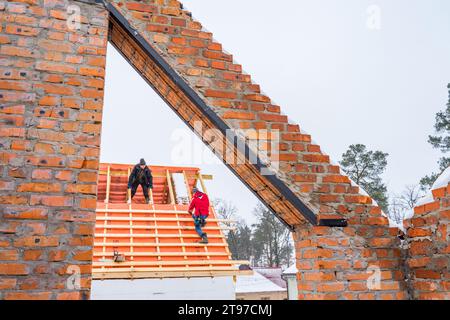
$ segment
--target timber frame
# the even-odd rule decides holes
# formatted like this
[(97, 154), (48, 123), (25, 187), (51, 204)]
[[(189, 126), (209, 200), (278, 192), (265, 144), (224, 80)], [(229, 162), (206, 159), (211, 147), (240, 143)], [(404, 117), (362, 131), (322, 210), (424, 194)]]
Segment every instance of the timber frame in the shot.
[[(188, 200), (191, 200), (190, 190), (199, 183), (203, 192), (207, 193), (205, 180), (211, 180), (212, 176), (203, 174), (196, 168), (150, 166), (154, 182), (153, 187), (152, 204), (145, 204), (143, 194), (138, 191), (132, 203), (125, 204), (128, 196), (126, 191), (128, 178), (132, 165), (114, 164), (100, 164), (98, 186), (98, 191), (92, 272), (93, 279), (123, 279), (146, 278), (203, 277), (231, 276), (252, 274), (252, 270), (240, 270), (239, 265), (249, 265), (249, 261), (234, 261), (224, 234), (224, 230), (233, 230), (234, 221), (218, 218), (212, 205), (210, 209), (211, 214), (204, 231), (208, 232), (209, 244), (207, 245), (196, 242), (199, 238), (185, 202), (175, 198), (176, 188), (171, 175), (178, 174), (184, 176), (180, 187), (187, 190)], [(122, 261), (115, 261), (116, 254), (124, 257)]]

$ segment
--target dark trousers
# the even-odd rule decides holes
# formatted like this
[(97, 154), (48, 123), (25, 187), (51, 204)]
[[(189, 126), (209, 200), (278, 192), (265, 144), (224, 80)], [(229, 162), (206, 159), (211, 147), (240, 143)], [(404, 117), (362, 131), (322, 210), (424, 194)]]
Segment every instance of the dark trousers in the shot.
[(202, 230), (202, 226), (203, 228), (206, 224), (206, 216), (197, 216), (199, 217), (193, 216), (195, 228), (196, 231), (202, 239), (205, 234)]
[(133, 198), (136, 193), (138, 187), (140, 184), (143, 190), (144, 196), (147, 202), (149, 201), (149, 187), (146, 185), (142, 183), (136, 182), (138, 183), (134, 183), (131, 188), (131, 198)]

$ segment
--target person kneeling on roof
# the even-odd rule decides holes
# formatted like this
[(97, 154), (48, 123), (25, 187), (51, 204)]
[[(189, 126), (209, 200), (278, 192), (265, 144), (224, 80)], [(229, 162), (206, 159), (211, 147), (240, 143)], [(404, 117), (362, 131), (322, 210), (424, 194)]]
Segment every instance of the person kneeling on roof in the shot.
[(202, 231), (202, 229), (206, 224), (206, 220), (209, 215), (209, 210), (210, 204), (208, 196), (204, 193), (199, 191), (195, 186), (193, 189), (193, 195), (192, 200), (190, 204), (188, 212), (192, 215), (193, 219), (194, 219), (195, 229), (198, 234), (202, 239), (199, 243), (208, 244), (207, 234)]
[(142, 187), (146, 203), (151, 204), (151, 201), (149, 196), (149, 192), (153, 187), (153, 178), (150, 169), (146, 165), (145, 159), (141, 159), (139, 164), (134, 167), (130, 175), (128, 182), (128, 190), (132, 189), (131, 190), (131, 196), (128, 200), (128, 203), (131, 204), (131, 201), (135, 194), (139, 185)]

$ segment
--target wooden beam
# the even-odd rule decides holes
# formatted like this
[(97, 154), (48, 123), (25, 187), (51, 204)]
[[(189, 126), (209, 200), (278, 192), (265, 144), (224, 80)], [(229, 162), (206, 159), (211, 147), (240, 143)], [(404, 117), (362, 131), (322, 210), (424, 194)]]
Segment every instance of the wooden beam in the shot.
[(188, 198), (189, 202), (192, 200), (192, 196), (191, 189), (190, 187), (188, 178), (185, 171), (183, 169), (183, 175), (187, 191)]
[(105, 201), (106, 205), (109, 201), (109, 196), (111, 183), (110, 166), (108, 166), (107, 173), (107, 179), (106, 194), (104, 203)]
[(172, 266), (183, 265), (187, 263), (190, 265), (203, 265), (212, 263), (219, 265), (249, 265), (251, 262), (244, 260), (240, 261), (236, 260), (237, 261), (227, 260), (213, 260), (206, 262), (203, 260), (197, 260), (187, 261), (182, 260), (178, 261), (161, 261), (135, 262), (137, 261), (131, 262), (132, 261), (127, 262), (117, 263), (112, 261), (108, 262), (93, 262), (93, 268), (104, 267), (112, 267), (135, 266), (153, 266), (151, 265), (160, 266), (160, 265), (167, 266)]
[[(127, 173), (126, 173), (122, 171), (115, 171), (111, 170), (110, 175), (113, 177), (127, 177)], [(165, 178), (166, 174), (162, 172), (157, 172), (153, 173), (152, 171), (152, 176), (155, 178)], [(205, 174), (201, 177), (205, 180), (212, 180), (214, 179), (213, 175), (207, 174)], [(186, 174), (189, 179), (193, 179), (198, 177), (198, 175), (196, 174), (190, 174), (188, 173)], [(107, 171), (103, 171), (99, 170), (99, 175), (107, 175)], [(171, 173), (182, 173), (180, 172), (173, 172), (169, 170), (171, 169), (166, 169)]]
[[(198, 234), (135, 234), (129, 233), (131, 234), (95, 234), (95, 237), (99, 237), (120, 238), (126, 238), (130, 237), (137, 238), (153, 238), (157, 237), (162, 238), (181, 238), (179, 237), (188, 238), (198, 238)], [(208, 236), (208, 238), (219, 238), (221, 239), (225, 237), (222, 235), (210, 235), (212, 236)]]
[(205, 183), (204, 182), (202, 175), (199, 174), (198, 177), (200, 181), (202, 188), (203, 192), (206, 194), (208, 194)]
[[(127, 199), (130, 203), (130, 205), (132, 201), (131, 196), (131, 190), (127, 188), (127, 193), (128, 199)], [(130, 168), (128, 168), (128, 172), (127, 177), (131, 176), (130, 175)]]
[(217, 277), (229, 276), (242, 275), (253, 275), (253, 271), (249, 270), (233, 270), (229, 271), (206, 271), (176, 272), (172, 271), (160, 272), (138, 272), (111, 273), (93, 272), (92, 277), (94, 280), (117, 279), (146, 279), (157, 278), (161, 279), (168, 278), (178, 278)]
[[(184, 231), (191, 230), (195, 230), (195, 226), (158, 226), (158, 229), (173, 230), (180, 230)], [(101, 229), (127, 229), (130, 227), (127, 225), (110, 225), (106, 224), (102, 225), (97, 224), (94, 228)], [(202, 229), (208, 231), (227, 230), (236, 230), (236, 228), (226, 227), (210, 227), (206, 227)], [(131, 228), (136, 229), (151, 230), (155, 228), (154, 226), (144, 225), (135, 225)], [(107, 222), (107, 219), (103, 221)]]
[[(124, 243), (119, 242), (115, 243), (105, 242), (96, 242), (95, 241), (94, 246), (98, 246), (119, 247), (180, 247), (184, 246), (189, 247), (204, 247), (205, 245), (204, 244), (196, 243), (164, 243), (144, 242), (140, 243), (132, 242), (122, 242)], [(227, 245), (223, 243), (210, 243), (209, 242), (208, 247), (223, 247)], [(206, 257), (209, 253), (203, 253)]]
[[(135, 221), (172, 221), (174, 222), (179, 221), (192, 221), (192, 219), (190, 218), (163, 218), (141, 217), (135, 217), (131, 219)], [(129, 221), (130, 219), (129, 217), (107, 217), (97, 216), (96, 220), (101, 221), (107, 220), (110, 221)], [(210, 219), (207, 221), (214, 222), (236, 223), (237, 222), (233, 220), (223, 219)]]
[[(207, 255), (203, 252), (150, 252), (134, 252), (134, 256), (137, 257), (157, 257), (159, 256), (174, 257), (193, 256), (205, 256)], [(93, 255), (96, 257), (109, 256), (113, 256), (113, 252), (107, 252), (103, 253), (95, 252), (95, 249)], [(208, 254), (211, 256), (219, 256), (228, 257), (227, 253), (223, 252), (209, 252)], [(131, 254), (131, 252), (121, 252), (126, 256), (127, 256)]]
[[(99, 271), (102, 273), (117, 273), (126, 272), (124, 273), (131, 272), (163, 272), (167, 271), (176, 272), (184, 272), (207, 271), (240, 271), (235, 267), (221, 267), (217, 266), (211, 267), (202, 266), (198, 267), (191, 267), (185, 268), (187, 267), (153, 268), (140, 267), (134, 268), (130, 267), (107, 269), (104, 271)], [(97, 270), (93, 269), (94, 274)]]
[[(132, 207), (133, 212), (136, 213), (146, 213), (167, 214), (179, 214), (190, 215), (184, 210), (168, 210), (138, 209), (133, 209)], [(111, 213), (128, 213), (130, 209), (115, 209), (97, 208), (96, 211), (98, 213), (108, 212)]]
[(172, 182), (171, 175), (167, 169), (166, 172), (166, 177), (169, 190), (170, 202), (173, 205), (175, 205), (175, 199), (173, 187)]
[[(107, 240), (105, 234), (107, 233), (107, 229), (105, 228), (103, 231), (104, 236), (103, 238), (103, 242), (106, 242)], [(104, 255), (103, 254), (103, 259), (105, 259), (106, 247), (103, 246), (102, 249), (102, 251)], [(109, 220), (104, 220), (104, 228), (107, 224), (107, 221)], [(108, 204), (106, 204), (106, 207), (108, 207)], [(106, 216), (107, 218), (107, 213), (105, 214)]]
[[(130, 231), (129, 237), (131, 245), (130, 249), (131, 254), (134, 251), (133, 244), (134, 240), (133, 233), (133, 214), (131, 208), (131, 203), (129, 206), (130, 211), (129, 212), (129, 233)], [(134, 259), (133, 253), (131, 255), (130, 259), (133, 261)], [(103, 242), (106, 243), (106, 241)]]
[(149, 204), (153, 205), (154, 203), (153, 188), (150, 188), (149, 191), (149, 195), (151, 203)]

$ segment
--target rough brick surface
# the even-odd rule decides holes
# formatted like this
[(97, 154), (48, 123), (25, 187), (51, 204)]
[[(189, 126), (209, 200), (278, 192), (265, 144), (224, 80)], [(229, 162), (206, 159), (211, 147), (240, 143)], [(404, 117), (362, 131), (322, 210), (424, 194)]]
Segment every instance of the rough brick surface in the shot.
[[(92, 235), (76, 235), (74, 231), (85, 226), (92, 227), (95, 221), (96, 179), (85, 179), (97, 174), (105, 60), (107, 36), (107, 14), (103, 7), (72, 1), (48, 0), (18, 1), (0, 1), (0, 299), (85, 299), (89, 297), (92, 241)], [(79, 5), (81, 16), (81, 30), (70, 30), (66, 22), (68, 5)], [(81, 271), (80, 287), (67, 285), (70, 275), (77, 270)]]
[[(193, 19), (191, 14), (177, 1), (111, 1), (133, 27), (170, 65), (231, 129), (250, 129), (280, 130), (280, 140), (275, 152), (279, 155), (280, 169), (276, 175), (320, 218), (347, 218), (350, 227), (333, 229), (322, 227), (312, 226), (299, 216), (295, 217), (289, 208), (272, 204), (278, 200), (275, 195), (264, 189), (264, 181), (255, 182), (259, 176), (243, 165), (231, 167), (286, 221), (296, 227), (295, 237), (300, 280), (299, 291), (301, 298), (322, 299), (332, 298), (341, 299), (406, 299), (407, 295), (403, 281), (402, 260), (396, 229), (389, 229), (388, 222), (371, 198), (363, 194), (330, 160), (312, 140), (311, 136), (301, 131), (300, 126), (290, 123), (279, 107), (275, 105), (270, 100), (233, 59), (201, 24)], [(211, 126), (189, 103), (174, 83), (162, 76), (163, 72), (143, 55), (138, 48), (113, 26), (111, 37), (113, 43), (144, 76), (176, 111), (190, 124), (195, 120), (202, 121), (205, 127)], [(380, 288), (374, 291), (367, 287), (367, 281), (373, 268), (379, 268), (381, 275)]]
[[(106, 11), (102, 6), (84, 1), (39, 0), (17, 1), (0, 2), (0, 289), (0, 299), (82, 299), (88, 297), (91, 277), (92, 235), (78, 230), (93, 230), (102, 110), (108, 18)], [(344, 218), (349, 222), (346, 228), (320, 227), (307, 223), (297, 209), (261, 173), (244, 161), (229, 166), (248, 184), (280, 218), (295, 228), (295, 240), (299, 273), (299, 294), (301, 299), (406, 299), (411, 291), (419, 298), (448, 297), (448, 270), (439, 269), (445, 261), (448, 268), (447, 221), (448, 195), (423, 209), (431, 214), (425, 228), (416, 225), (410, 232), (411, 242), (410, 270), (406, 273), (403, 254), (399, 247), (396, 229), (389, 229), (387, 220), (373, 201), (351, 182), (299, 125), (290, 123), (288, 119), (233, 58), (177, 0), (114, 1), (110, 1), (139, 34), (231, 129), (243, 129), (249, 141), (259, 138), (267, 143), (260, 146), (260, 151), (266, 151), (273, 138), (273, 133), (262, 135), (254, 130), (279, 130), (280, 138), (275, 148), (269, 150), (269, 159), (278, 156), (281, 165), (277, 177), (320, 218)], [(136, 43), (114, 19), (110, 19), (109, 37), (112, 43), (185, 122), (193, 128), (198, 121), (204, 128), (195, 131), (214, 149), (218, 141), (209, 129), (216, 129), (217, 125), (204, 116), (180, 88)], [(73, 31), (67, 27), (67, 4), (77, 4), (81, 10), (81, 29)], [(67, 282), (75, 267), (81, 273), (80, 290), (67, 288)], [(242, 158), (235, 146), (227, 146), (220, 155), (224, 158), (229, 154)], [(407, 291), (405, 277), (412, 275), (417, 279), (413, 290)], [(372, 276), (381, 280), (372, 289)]]
[(419, 206), (415, 208), (414, 216), (405, 222), (405, 226), (407, 229), (408, 243), (409, 247), (408, 253), (407, 266), (409, 270), (410, 286), (411, 294), (413, 299), (443, 299), (450, 300), (450, 251), (449, 238), (450, 230), (449, 226), (450, 218), (450, 185), (432, 191), (434, 201)]
[(401, 250), (396, 228), (391, 230), (385, 226), (386, 218), (381, 218), (377, 216), (369, 217), (355, 213), (351, 219), (357, 220), (346, 228), (338, 228), (318, 227), (307, 225), (298, 226), (294, 235), (298, 273), (299, 299), (312, 299), (316, 300), (329, 299), (371, 300), (376, 299), (402, 300), (408, 298), (408, 293), (404, 282), (405, 274), (403, 270), (404, 254)]
[[(371, 205), (373, 200), (359, 191), (341, 171), (339, 167), (332, 164), (329, 157), (321, 152), (320, 147), (313, 143), (311, 136), (303, 132), (298, 124), (289, 123), (287, 116), (283, 115), (280, 107), (273, 104), (271, 99), (263, 93), (259, 85), (253, 82), (250, 75), (243, 73), (242, 68), (224, 48), (213, 37), (183, 6), (179, 1), (171, 0), (121, 1), (110, 1), (121, 13), (130, 24), (166, 61), (231, 129), (238, 130), (250, 137), (255, 136), (255, 130), (278, 131), (280, 138), (279, 144), (268, 152), (268, 159), (279, 159), (280, 166), (277, 175), (294, 194), (302, 200), (320, 218), (341, 216), (345, 217), (344, 213), (356, 205)], [(124, 55), (129, 57), (133, 64), (154, 85), (157, 90), (179, 114), (187, 110), (186, 98), (181, 97), (172, 83), (159, 84), (159, 74), (147, 75), (149, 68), (143, 69), (152, 62), (136, 59), (136, 52), (140, 51), (131, 44), (127, 47), (119, 36), (113, 36), (112, 41)], [(269, 206), (291, 225), (301, 224), (303, 220), (301, 216), (293, 216), (293, 210), (274, 205)], [(257, 192), (268, 204), (275, 202), (263, 188), (254, 187)], [(192, 116), (180, 114), (186, 121), (193, 122)], [(193, 120), (205, 121), (200, 116)], [(177, 99), (171, 99), (170, 95), (177, 96)], [(266, 151), (262, 145), (259, 151)], [(329, 197), (324, 197), (325, 194), (333, 194)], [(243, 180), (250, 180), (247, 175)], [(234, 170), (239, 173), (239, 167)]]

